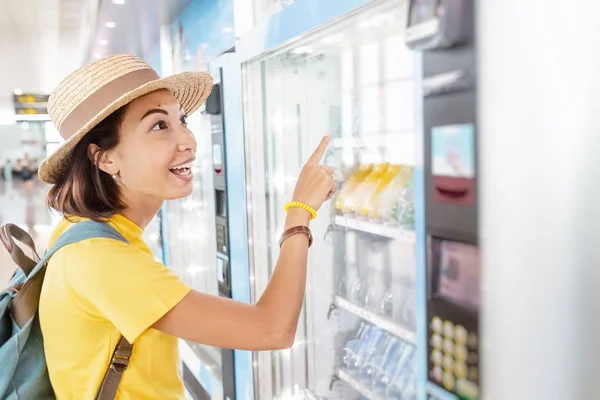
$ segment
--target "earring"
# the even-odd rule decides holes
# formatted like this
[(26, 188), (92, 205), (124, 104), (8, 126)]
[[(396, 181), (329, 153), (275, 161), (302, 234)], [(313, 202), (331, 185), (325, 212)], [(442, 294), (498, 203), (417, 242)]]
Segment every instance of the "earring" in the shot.
[(114, 179), (116, 179), (117, 175), (115, 174), (113, 174), (112, 177)]

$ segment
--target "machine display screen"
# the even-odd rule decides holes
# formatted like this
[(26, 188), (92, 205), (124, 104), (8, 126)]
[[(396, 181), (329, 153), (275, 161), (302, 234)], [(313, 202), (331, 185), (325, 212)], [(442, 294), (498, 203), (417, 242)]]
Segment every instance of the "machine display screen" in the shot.
[(410, 5), (409, 26), (413, 26), (431, 19), (436, 17), (436, 13), (440, 0), (412, 0)]
[(480, 286), (479, 282), (480, 274), (479, 251), (477, 246), (451, 241), (443, 240), (440, 242), (438, 286), (437, 295), (440, 297), (457, 304), (465, 306), (476, 311), (479, 310), (480, 302)]

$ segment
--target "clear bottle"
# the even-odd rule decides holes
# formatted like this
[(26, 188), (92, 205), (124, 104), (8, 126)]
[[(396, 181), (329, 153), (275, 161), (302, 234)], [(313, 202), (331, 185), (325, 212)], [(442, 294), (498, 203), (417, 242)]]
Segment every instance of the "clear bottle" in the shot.
[(414, 180), (412, 176), (407, 183), (397, 204), (397, 219), (398, 223), (402, 228), (410, 230), (414, 230), (415, 218), (415, 211), (414, 188)]
[(365, 333), (361, 339), (360, 344), (355, 354), (355, 357), (349, 362), (348, 371), (351, 375), (357, 376), (367, 360), (374, 352), (377, 344), (384, 334), (383, 330), (377, 326), (371, 326), (369, 330), (365, 332)]
[(414, 381), (415, 377), (415, 364), (414, 349), (411, 345), (403, 355), (399, 361), (395, 372), (392, 379), (388, 384), (385, 394), (385, 400), (402, 400), (405, 390), (409, 388)]
[(354, 358), (355, 358), (364, 336), (373, 327), (363, 321), (361, 321), (358, 326), (354, 333), (351, 337), (346, 343), (343, 349), (342, 363), (345, 370), (349, 370), (354, 362)]
[(369, 386), (376, 372), (376, 368), (381, 362), (384, 354), (389, 344), (393, 337), (386, 332), (382, 332), (382, 334), (374, 345), (369, 353), (365, 355), (361, 366), (358, 372), (358, 379), (363, 384)]
[(381, 396), (386, 395), (388, 391), (398, 376), (404, 373), (409, 367), (414, 357), (414, 347), (398, 340), (396, 348), (391, 348), (389, 352), (385, 356), (382, 364), (375, 376), (372, 382), (372, 388), (375, 393)]

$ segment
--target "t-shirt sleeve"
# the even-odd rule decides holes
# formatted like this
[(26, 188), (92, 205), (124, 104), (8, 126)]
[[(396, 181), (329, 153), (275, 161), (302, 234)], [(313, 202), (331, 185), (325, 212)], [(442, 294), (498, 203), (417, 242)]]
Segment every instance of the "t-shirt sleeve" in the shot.
[(131, 344), (144, 332), (182, 300), (191, 290), (180, 278), (149, 254), (130, 245), (107, 239), (92, 239), (67, 248), (73, 254), (66, 254), (72, 267), (66, 271), (66, 278), (73, 293), (85, 304), (115, 325), (115, 326)]

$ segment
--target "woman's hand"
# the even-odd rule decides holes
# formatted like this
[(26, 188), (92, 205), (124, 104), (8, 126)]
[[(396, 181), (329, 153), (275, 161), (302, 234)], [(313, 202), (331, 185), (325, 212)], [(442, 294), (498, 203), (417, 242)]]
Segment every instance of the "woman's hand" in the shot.
[(292, 197), (292, 201), (304, 203), (318, 210), (324, 202), (332, 197), (336, 191), (336, 186), (333, 177), (333, 168), (318, 164), (325, 153), (330, 140), (331, 136), (328, 132), (324, 137), (301, 171)]

